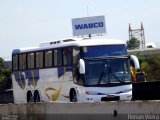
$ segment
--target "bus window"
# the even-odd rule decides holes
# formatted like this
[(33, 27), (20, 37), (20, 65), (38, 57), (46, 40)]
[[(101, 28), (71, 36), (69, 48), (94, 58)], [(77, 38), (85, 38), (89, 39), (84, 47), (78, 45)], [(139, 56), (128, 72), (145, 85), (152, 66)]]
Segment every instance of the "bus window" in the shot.
[(57, 66), (57, 52), (59, 51), (55, 50), (54, 51), (54, 66)]
[(27, 67), (30, 69), (34, 68), (35, 63), (34, 58), (34, 53), (29, 53), (27, 56)]
[(42, 68), (43, 66), (43, 52), (36, 52), (36, 68)]
[(18, 70), (18, 55), (14, 55), (12, 59), (14, 60), (12, 60), (13, 62), (13, 70)]
[(45, 52), (45, 67), (51, 67), (52, 65), (52, 51), (50, 50), (46, 51)]
[(72, 48), (70, 47), (66, 47), (68, 48), (64, 48), (63, 53), (63, 64), (66, 65), (72, 65)]
[(74, 47), (73, 50), (73, 64), (79, 63), (78, 62), (80, 58), (80, 51), (78, 47)]
[(62, 49), (58, 49), (57, 58), (58, 66), (61, 66), (62, 64)]
[(19, 69), (22, 70), (26, 69), (26, 54), (20, 54), (19, 57)]

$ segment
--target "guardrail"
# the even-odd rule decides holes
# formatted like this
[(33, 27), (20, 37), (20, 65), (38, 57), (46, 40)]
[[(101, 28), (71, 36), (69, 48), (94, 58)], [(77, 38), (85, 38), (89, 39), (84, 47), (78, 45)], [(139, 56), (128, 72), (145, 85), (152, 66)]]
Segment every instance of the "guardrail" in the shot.
[(11, 119), (14, 120), (54, 120), (52, 119), (61, 120), (68, 120), (72, 119), (81, 120), (98, 120), (96, 119), (104, 120), (108, 119), (121, 120), (125, 120), (146, 119), (160, 119), (160, 101), (119, 101), (115, 102), (105, 102), (85, 103), (40, 103), (20, 104), (6, 104), (0, 105), (0, 119), (7, 120)]

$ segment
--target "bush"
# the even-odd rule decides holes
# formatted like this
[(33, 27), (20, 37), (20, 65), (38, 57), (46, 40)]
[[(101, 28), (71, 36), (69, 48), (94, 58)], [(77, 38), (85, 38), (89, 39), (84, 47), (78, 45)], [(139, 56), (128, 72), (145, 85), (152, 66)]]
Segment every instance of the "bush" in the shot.
[(4, 68), (4, 61), (1, 57), (0, 60), (0, 91), (7, 89), (10, 89), (12, 85), (11, 82), (11, 69), (8, 68)]

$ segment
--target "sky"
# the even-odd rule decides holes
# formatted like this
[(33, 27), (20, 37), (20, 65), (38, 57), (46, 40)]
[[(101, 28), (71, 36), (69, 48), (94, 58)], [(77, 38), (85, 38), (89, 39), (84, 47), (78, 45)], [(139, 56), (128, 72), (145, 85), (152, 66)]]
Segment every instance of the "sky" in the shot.
[(156, 47), (160, 47), (160, 29), (159, 31), (160, 25), (160, 0), (0, 0), (0, 56), (5, 60), (11, 60), (12, 50), (18, 48), (39, 46), (40, 43), (45, 42), (51, 41), (64, 38), (68, 38), (73, 37), (72, 32), (72, 24), (71, 20), (74, 18), (79, 18), (83, 17), (104, 15), (105, 17), (106, 28), (107, 32), (103, 38), (113, 38), (120, 39), (126, 42), (129, 38), (128, 32), (129, 22), (132, 29), (140, 29), (141, 23), (142, 21), (144, 27), (145, 37), (146, 42), (154, 42), (156, 45)]

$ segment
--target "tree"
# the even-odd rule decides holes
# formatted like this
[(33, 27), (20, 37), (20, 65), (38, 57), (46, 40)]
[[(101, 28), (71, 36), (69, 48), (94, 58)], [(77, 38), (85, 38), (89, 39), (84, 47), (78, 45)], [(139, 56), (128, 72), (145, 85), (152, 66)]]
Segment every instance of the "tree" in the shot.
[(0, 84), (4, 78), (3, 74), (3, 70), (4, 64), (3, 65), (4, 61), (1, 57), (0, 60)]
[(0, 56), (0, 91), (3, 90), (11, 88), (12, 84), (11, 83), (11, 69), (7, 68), (4, 68), (4, 61)]
[(136, 49), (138, 49), (140, 45), (140, 42), (137, 38), (133, 37), (125, 43), (127, 43), (127, 49), (131, 50)]

